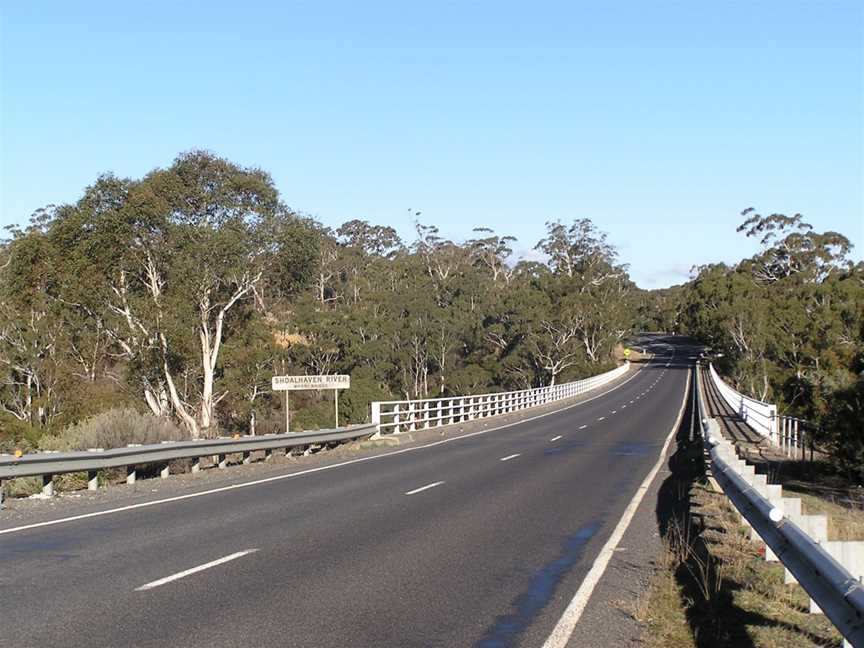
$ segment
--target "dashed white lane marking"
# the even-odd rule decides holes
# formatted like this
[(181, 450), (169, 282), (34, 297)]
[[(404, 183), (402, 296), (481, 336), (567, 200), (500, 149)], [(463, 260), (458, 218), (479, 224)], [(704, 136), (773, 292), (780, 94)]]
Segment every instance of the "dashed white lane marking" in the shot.
[(602, 416), (597, 418), (597, 421), (601, 421), (605, 419), (606, 418)]
[(589, 426), (585, 425), (581, 425), (579, 428), (580, 430), (583, 429), (587, 428)]
[(404, 493), (404, 495), (409, 496), (444, 484), (444, 481), (440, 481), (432, 483), (426, 485)]
[(553, 442), (561, 439), (562, 437), (562, 435), (557, 435), (559, 436), (556, 436), (551, 439), (550, 438), (550, 442)]
[(636, 401), (632, 400), (631, 399), (630, 404), (632, 404)]
[(616, 414), (617, 412), (617, 410), (613, 410), (612, 409), (611, 414)]
[(213, 561), (194, 567), (174, 574), (148, 583), (137, 588), (135, 591), (146, 591), (183, 578), (188, 576), (234, 560), (244, 556), (258, 551), (258, 548), (253, 548), (231, 554)]
[(656, 463), (637, 490), (611, 535), (600, 551), (591, 568), (550, 635), (544, 643), (542, 648), (565, 648), (596, 586), (602, 577), (613, 555), (645, 495), (664, 462), (670, 443), (674, 437), (683, 416), (690, 384), (690, 375), (688, 372), (682, 403), (676, 420), (662, 448)]
[(516, 453), (499, 459), (501, 460), (499, 461), (505, 462), (520, 456), (520, 453)]
[(332, 470), (346, 466), (384, 459), (395, 456), (419, 451), (521, 425), (566, 411), (603, 397), (634, 380), (644, 370), (640, 368), (625, 380), (592, 397), (552, 411), (542, 413), (520, 420), (473, 432), (455, 436), (424, 444), (383, 453), (273, 476), (250, 481), (237, 483), (202, 491), (132, 504), (119, 507), (3, 529), (0, 529), (0, 536), (37, 528), (57, 525), (134, 510), (226, 492), (294, 478), (323, 471)]

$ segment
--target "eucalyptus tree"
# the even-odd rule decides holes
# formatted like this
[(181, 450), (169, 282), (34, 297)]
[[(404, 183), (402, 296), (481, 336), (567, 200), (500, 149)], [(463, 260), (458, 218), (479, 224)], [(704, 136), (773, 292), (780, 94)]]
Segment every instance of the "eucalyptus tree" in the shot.
[(44, 427), (61, 413), (64, 339), (66, 332), (58, 315), (58, 306), (46, 295), (54, 279), (50, 266), (55, 254), (44, 232), (44, 218), (48, 212), (38, 213), (32, 225), (25, 231), (13, 230), (13, 238), (4, 245), (2, 266), (0, 266), (0, 410), (25, 427)]
[(491, 272), (493, 285), (497, 285), (500, 279), (505, 285), (509, 285), (514, 275), (514, 270), (507, 262), (513, 251), (511, 245), (517, 239), (512, 236), (497, 236), (492, 229), (485, 227), (479, 227), (472, 230), (480, 236), (467, 241), (466, 245), (470, 251), (471, 257), (475, 264), (486, 269)]
[[(213, 433), (217, 424), (216, 406), (228, 393), (218, 389), (220, 350), (228, 332), (243, 320), (241, 312), (249, 308), (253, 295), (265, 285), (264, 274), (280, 256), (277, 220), (290, 220), (268, 175), (258, 169), (245, 169), (204, 152), (184, 153), (168, 169), (158, 169), (139, 181), (119, 181), (110, 177), (99, 178), (77, 205), (58, 214), (49, 233), (64, 253), (63, 275), (69, 279), (60, 287), (58, 298), (78, 306), (103, 326), (132, 369), (133, 380), (138, 381), (148, 407), (157, 415), (174, 414), (194, 438)], [(276, 286), (291, 281), (271, 278)], [(91, 278), (84, 286), (76, 278)]]

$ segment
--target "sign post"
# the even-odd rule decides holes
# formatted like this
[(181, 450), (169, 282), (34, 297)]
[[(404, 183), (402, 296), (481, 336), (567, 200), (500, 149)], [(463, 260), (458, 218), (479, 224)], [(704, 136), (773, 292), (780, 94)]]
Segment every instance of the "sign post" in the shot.
[(271, 383), (273, 391), (285, 391), (285, 426), (286, 434), (289, 430), (289, 404), (288, 391), (334, 389), (335, 425), (338, 429), (339, 424), (338, 401), (338, 390), (350, 388), (350, 375), (314, 375), (310, 376), (273, 376)]

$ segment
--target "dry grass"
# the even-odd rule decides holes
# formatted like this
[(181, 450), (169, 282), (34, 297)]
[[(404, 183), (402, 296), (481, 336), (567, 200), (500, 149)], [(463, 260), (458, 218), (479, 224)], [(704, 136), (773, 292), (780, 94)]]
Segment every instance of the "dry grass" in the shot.
[(634, 607), (633, 615), (647, 626), (642, 638), (644, 644), (653, 648), (683, 647), (750, 646), (761, 648), (839, 646), (842, 638), (825, 616), (807, 614), (808, 598), (799, 586), (783, 584), (783, 567), (778, 563), (765, 563), (760, 545), (749, 539), (749, 529), (740, 524), (737, 514), (722, 494), (714, 493), (708, 485), (692, 484), (689, 490), (689, 511), (682, 516), (671, 519), (664, 537), (664, 551), (647, 591)]
[(828, 537), (832, 540), (864, 540), (864, 510), (859, 502), (851, 503), (847, 500), (843, 503), (829, 499), (799, 492), (783, 492), (788, 496), (800, 497), (802, 501), (802, 512), (806, 514), (825, 514), (828, 518)]

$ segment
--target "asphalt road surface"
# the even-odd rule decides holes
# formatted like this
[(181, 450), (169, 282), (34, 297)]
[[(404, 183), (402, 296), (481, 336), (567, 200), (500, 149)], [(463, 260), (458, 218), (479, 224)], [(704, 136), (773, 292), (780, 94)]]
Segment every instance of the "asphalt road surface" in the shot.
[(657, 357), (635, 369), (611, 391), (579, 405), (504, 428), (398, 450), (371, 460), (351, 461), (285, 479), (83, 519), (0, 534), (0, 646), (172, 646), (457, 647), (542, 646), (553, 631), (643, 481), (655, 465), (679, 415), (690, 365), (689, 350), (668, 338), (656, 346)]

